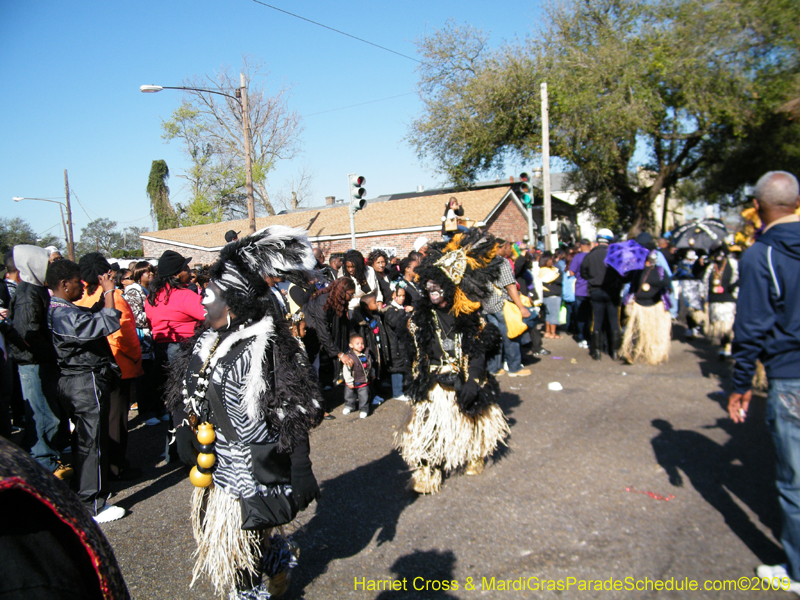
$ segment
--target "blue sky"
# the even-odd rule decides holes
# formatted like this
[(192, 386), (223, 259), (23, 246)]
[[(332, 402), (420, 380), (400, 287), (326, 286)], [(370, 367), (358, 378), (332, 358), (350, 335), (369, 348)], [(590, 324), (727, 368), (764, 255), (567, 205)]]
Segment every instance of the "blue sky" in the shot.
[[(24, 2), (4, 2), (0, 8), (0, 112), (2, 119), (0, 195), (1, 217), (24, 217), (37, 231), (63, 235), (57, 206), (40, 202), (12, 202), (12, 196), (64, 199), (64, 168), (69, 172), (76, 242), (88, 220), (103, 216), (117, 221), (120, 226), (152, 226), (145, 186), (153, 159), (164, 159), (168, 162), (173, 202), (188, 201), (180, 173), (187, 165), (178, 143), (166, 144), (161, 138), (161, 124), (181, 102), (181, 92), (139, 93), (140, 84), (179, 85), (183, 79), (212, 72), (227, 64), (238, 73), (243, 53), (264, 63), (268, 86), (292, 85), (290, 104), (303, 117), (302, 156), (277, 166), (268, 185), (273, 194), (286, 187), (288, 179), (307, 166), (312, 174), (312, 205), (323, 204), (325, 195), (346, 196), (348, 172), (357, 172), (367, 177), (368, 197), (433, 187), (442, 181), (429, 166), (420, 162), (404, 138), (421, 105), (415, 92), (416, 63), (246, 0), (147, 0), (128, 3), (85, 1), (70, 3), (31, 0)], [(490, 31), (493, 46), (534, 32), (542, 12), (537, 3), (409, 0), (399, 3), (354, 1), (347, 3), (273, 0), (268, 3), (416, 58), (414, 40), (443, 26), (448, 18)], [(393, 96), (400, 97), (333, 112), (316, 113)]]

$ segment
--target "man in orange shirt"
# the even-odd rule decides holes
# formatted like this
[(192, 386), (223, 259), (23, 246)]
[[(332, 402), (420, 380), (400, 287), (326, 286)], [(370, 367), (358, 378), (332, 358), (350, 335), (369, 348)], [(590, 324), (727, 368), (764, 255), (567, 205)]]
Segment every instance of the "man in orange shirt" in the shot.
[[(133, 379), (143, 374), (141, 351), (135, 324), (135, 318), (129, 305), (122, 295), (122, 290), (115, 289), (113, 293), (114, 308), (121, 312), (120, 329), (108, 336), (108, 341), (115, 360), (121, 371), (121, 380), (114, 385), (110, 397), (109, 424), (109, 445), (108, 449), (111, 477), (119, 479), (135, 479), (141, 475), (141, 470), (129, 468), (126, 460), (128, 413), (131, 400), (131, 386)], [(107, 260), (98, 251), (84, 255), (79, 262), (81, 277), (85, 284), (84, 294), (75, 304), (80, 306), (92, 307), (99, 302), (103, 302), (102, 290), (99, 284), (99, 276), (110, 272), (111, 268)]]

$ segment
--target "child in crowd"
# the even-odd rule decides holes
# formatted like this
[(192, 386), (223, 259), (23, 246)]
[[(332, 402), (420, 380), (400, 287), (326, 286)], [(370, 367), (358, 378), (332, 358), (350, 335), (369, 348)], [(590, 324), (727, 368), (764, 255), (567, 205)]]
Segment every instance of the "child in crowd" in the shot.
[(413, 342), (407, 333), (407, 326), (410, 315), (413, 310), (412, 306), (405, 306), (406, 290), (398, 286), (393, 290), (391, 303), (386, 308), (383, 318), (391, 359), (389, 369), (391, 377), (392, 391), (394, 399), (402, 401), (409, 401), (404, 392), (404, 379), (410, 379), (411, 373), (411, 359)]
[[(365, 351), (370, 357), (378, 379), (381, 377), (391, 360), (383, 322), (381, 318), (379, 304), (374, 293), (369, 293), (362, 297), (358, 307), (352, 313), (351, 321), (352, 332), (361, 335), (364, 341)], [(372, 404), (376, 406), (384, 402), (379, 384), (377, 380), (372, 387)]]
[(342, 414), (347, 415), (355, 410), (357, 400), (361, 419), (368, 417), (370, 398), (369, 390), (371, 382), (375, 376), (371, 358), (368, 353), (364, 353), (365, 347), (364, 338), (359, 334), (351, 334), (349, 341), (349, 351), (345, 354), (353, 360), (353, 366), (349, 367), (344, 363), (343, 368), (343, 375), (346, 386), (344, 393), (345, 406)]

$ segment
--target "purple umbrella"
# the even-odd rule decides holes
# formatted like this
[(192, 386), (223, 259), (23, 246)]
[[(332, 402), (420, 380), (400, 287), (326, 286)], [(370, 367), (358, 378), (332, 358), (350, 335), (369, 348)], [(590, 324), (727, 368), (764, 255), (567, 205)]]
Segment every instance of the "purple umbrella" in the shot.
[(604, 262), (605, 264), (612, 267), (622, 275), (624, 275), (631, 271), (643, 269), (649, 252), (649, 250), (639, 244), (634, 240), (628, 240), (624, 242), (610, 244)]

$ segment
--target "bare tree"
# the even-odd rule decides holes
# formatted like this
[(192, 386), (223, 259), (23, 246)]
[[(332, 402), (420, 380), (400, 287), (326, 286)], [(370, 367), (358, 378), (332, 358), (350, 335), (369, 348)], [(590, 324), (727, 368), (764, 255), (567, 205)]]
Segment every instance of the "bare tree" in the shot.
[[(245, 180), (245, 154), (242, 125), (242, 108), (239, 100), (201, 91), (187, 91), (184, 105), (174, 113), (171, 120), (162, 123), (165, 140), (178, 139), (184, 142), (187, 154), (193, 162), (192, 171), (185, 176), (193, 182), (193, 190), (205, 190), (199, 201), (219, 208), (221, 215), (234, 217), (246, 215)], [(257, 206), (270, 215), (275, 214), (267, 189), (268, 175), (278, 160), (294, 159), (300, 148), (300, 135), (303, 129), (299, 115), (289, 108), (290, 87), (285, 85), (275, 91), (267, 90), (266, 81), (267, 75), (261, 73), (261, 63), (251, 64), (247, 57), (243, 57), (243, 71), (247, 80), (254, 194)], [(240, 87), (239, 73), (233, 73), (230, 67), (223, 67), (218, 73), (190, 78), (181, 83), (186, 87), (212, 90), (234, 96)]]
[(295, 174), (287, 180), (283, 188), (274, 196), (275, 204), (283, 210), (294, 210), (309, 205), (307, 204), (311, 199), (311, 183), (313, 176), (308, 165), (302, 167), (300, 171)]

